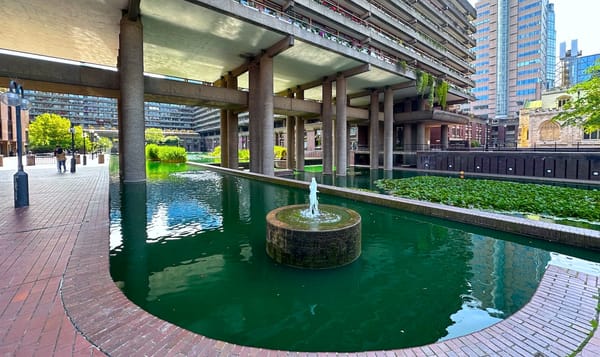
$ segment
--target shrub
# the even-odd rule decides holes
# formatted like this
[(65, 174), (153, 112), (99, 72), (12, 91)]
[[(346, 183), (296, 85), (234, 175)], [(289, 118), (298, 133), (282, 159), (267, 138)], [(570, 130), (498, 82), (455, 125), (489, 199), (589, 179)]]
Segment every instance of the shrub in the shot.
[(187, 161), (187, 155), (185, 149), (181, 147), (165, 146), (160, 146), (158, 152), (158, 157), (161, 162), (181, 163)]
[(159, 156), (159, 146), (156, 144), (148, 144), (146, 147), (146, 160), (155, 161), (160, 161)]
[(250, 156), (249, 151), (248, 149), (240, 149), (238, 152), (238, 157), (240, 162), (247, 162), (250, 160)]
[(279, 160), (283, 160), (286, 159), (287, 154), (287, 150), (285, 147), (279, 146), (274, 146), (274, 155), (275, 159)]
[(187, 155), (185, 149), (181, 147), (165, 146), (161, 146), (154, 144), (148, 144), (146, 147), (146, 159), (150, 161), (173, 162), (173, 163), (186, 162), (187, 160)]

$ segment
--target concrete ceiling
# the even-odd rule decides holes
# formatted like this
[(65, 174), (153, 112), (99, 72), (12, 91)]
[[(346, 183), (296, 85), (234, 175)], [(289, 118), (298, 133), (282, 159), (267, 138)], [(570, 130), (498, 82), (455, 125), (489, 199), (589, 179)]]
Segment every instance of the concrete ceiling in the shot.
[[(249, 56), (257, 55), (287, 36), (265, 28), (184, 0), (141, 0), (140, 6), (144, 32), (144, 66), (146, 72), (214, 83), (224, 74), (244, 64)], [(117, 63), (119, 27), (123, 9), (128, 8), (129, 0), (79, 0), (75, 1), (53, 0), (4, 1), (0, 9), (0, 16), (3, 20), (0, 48), (10, 50), (114, 67)], [(320, 47), (295, 39), (294, 46), (274, 57), (274, 91), (278, 92), (360, 66), (365, 63), (327, 48)], [(348, 94), (363, 92), (368, 88), (380, 88), (409, 81), (409, 79), (371, 65), (370, 71), (351, 77), (347, 79)], [(320, 86), (305, 91), (305, 98), (321, 100), (321, 90)], [(248, 88), (247, 72), (238, 78), (238, 87)], [(395, 92), (398, 97), (408, 95), (407, 90)], [(353, 100), (353, 105), (359, 104), (361, 98)], [(364, 105), (369, 101), (367, 97), (362, 100)]]

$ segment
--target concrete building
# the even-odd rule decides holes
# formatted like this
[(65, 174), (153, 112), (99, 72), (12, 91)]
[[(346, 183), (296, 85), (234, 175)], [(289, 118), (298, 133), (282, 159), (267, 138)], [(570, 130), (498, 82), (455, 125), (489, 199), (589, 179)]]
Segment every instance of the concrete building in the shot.
[[(68, 119), (75, 125), (81, 126), (85, 129), (93, 129), (98, 133), (112, 138), (116, 137), (116, 131), (118, 127), (118, 115), (117, 100), (113, 98), (78, 94), (60, 93), (26, 90), (25, 95), (30, 101), (32, 106), (29, 111), (29, 120), (34, 121), (36, 116), (46, 113), (56, 114)], [(195, 107), (178, 104), (154, 102), (144, 102), (145, 124), (147, 128), (160, 128), (168, 135), (174, 135), (180, 137), (182, 145), (189, 151), (200, 151), (200, 143), (199, 136), (194, 130), (193, 123), (197, 111)]]
[(559, 62), (557, 66), (557, 86), (561, 88), (568, 88), (574, 85), (585, 81), (589, 79), (590, 75), (587, 71), (589, 67), (593, 66), (600, 58), (600, 54), (595, 54), (584, 56), (582, 52), (578, 47), (578, 42), (576, 39), (571, 41), (571, 48), (567, 50), (566, 46), (566, 42), (561, 42), (559, 49)]
[[(303, 170), (305, 125), (314, 120), (322, 122), (319, 137), (325, 174), (331, 174), (335, 163), (336, 175), (346, 175), (350, 128), (357, 127), (358, 146), (367, 146), (371, 166), (377, 169), (381, 157), (384, 170), (391, 170), (399, 151), (410, 152), (429, 145), (431, 128), (439, 127), (442, 133), (447, 133), (449, 124), (467, 124), (470, 117), (446, 111), (446, 106), (466, 102), (471, 96), (474, 53), (472, 54), (475, 11), (467, 0), (393, 1), (317, 1), (313, 0), (229, 1), (206, 0), (165, 2), (154, 0), (135, 1), (113, 0), (101, 2), (86, 0), (71, 5), (70, 10), (90, 15), (73, 18), (60, 6), (49, 6), (41, 0), (34, 0), (24, 7), (10, 4), (2, 8), (7, 32), (6, 49), (70, 60), (74, 63), (51, 63), (42, 59), (29, 59), (9, 54), (0, 53), (0, 78), (23, 78), (26, 89), (50, 91), (54, 86), (70, 93), (104, 95), (119, 100), (119, 147), (123, 182), (145, 181), (143, 161), (144, 102), (174, 103), (217, 108), (220, 112), (219, 136), (223, 166), (237, 168), (237, 151), (239, 147), (240, 115), (247, 113), (251, 171), (272, 175), (274, 166), (272, 148), (275, 143), (278, 118), (285, 117), (289, 164), (297, 170)], [(27, 21), (13, 21), (23, 10), (28, 12)], [(23, 40), (18, 35), (24, 26), (31, 31)], [(94, 40), (85, 37), (80, 28), (88, 28)]]
[(554, 86), (555, 44), (554, 6), (546, 0), (480, 0), (475, 5), (478, 16), (475, 23), (477, 43), (474, 49), (477, 57), (474, 63), (477, 72), (472, 76), (475, 83), (473, 91), (476, 99), (471, 105), (471, 111), (474, 115), (493, 120), (492, 124), (504, 125), (496, 121), (517, 117), (519, 109), (528, 101), (540, 99), (543, 90)]

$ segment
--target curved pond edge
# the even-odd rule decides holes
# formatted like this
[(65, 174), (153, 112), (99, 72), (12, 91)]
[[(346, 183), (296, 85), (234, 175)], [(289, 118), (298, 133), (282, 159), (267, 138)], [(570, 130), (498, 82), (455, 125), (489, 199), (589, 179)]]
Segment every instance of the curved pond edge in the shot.
[[(61, 295), (66, 313), (78, 331), (91, 343), (104, 353), (113, 356), (151, 355), (164, 356), (333, 356), (341, 354), (333, 352), (298, 352), (269, 350), (237, 345), (209, 338), (183, 329), (149, 314), (127, 299), (112, 280), (109, 271), (109, 199), (108, 194), (109, 176), (107, 169), (102, 171), (96, 187), (89, 187), (94, 191), (61, 282)], [(600, 277), (553, 265), (549, 265), (531, 301), (507, 319), (475, 333), (423, 346), (397, 350), (342, 353), (346, 356), (474, 355), (479, 356), (500, 355), (532, 355), (539, 353), (546, 355), (598, 355), (600, 351), (600, 339), (589, 321), (598, 321), (598, 298), (600, 283)], [(275, 178), (262, 175), (248, 174), (251, 178), (258, 179), (262, 176), (267, 181)], [(300, 187), (304, 187), (304, 183), (290, 180)], [(323, 186), (319, 188), (325, 194), (328, 187)], [(234, 174), (241, 172), (221, 169)], [(401, 206), (410, 204), (404, 201)]]
[[(332, 195), (358, 201), (397, 209), (410, 212), (491, 229), (499, 231), (521, 235), (537, 239), (589, 249), (600, 250), (600, 231), (589, 229), (569, 226), (494, 213), (451, 206), (446, 205), (403, 198), (389, 195), (319, 184), (319, 193)], [(201, 167), (211, 170), (260, 181), (308, 190), (308, 182), (274, 176), (265, 175), (195, 163), (188, 164)]]

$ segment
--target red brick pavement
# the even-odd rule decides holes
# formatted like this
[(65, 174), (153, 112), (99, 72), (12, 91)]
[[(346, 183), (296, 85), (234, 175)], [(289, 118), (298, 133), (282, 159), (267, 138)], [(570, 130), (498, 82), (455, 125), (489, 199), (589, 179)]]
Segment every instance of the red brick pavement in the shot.
[[(127, 300), (110, 278), (108, 267), (109, 213), (108, 202), (108, 165), (79, 166), (77, 173), (57, 174), (53, 167), (26, 168), (30, 183), (30, 207), (13, 209), (12, 171), (0, 168), (0, 305), (0, 356), (178, 356), (334, 356), (334, 353), (295, 353), (248, 348), (210, 339), (184, 330), (148, 314)], [(348, 355), (363, 356), (565, 356), (583, 346), (580, 356), (600, 356), (600, 338), (597, 333), (587, 342), (592, 330), (590, 320), (598, 320), (597, 309), (600, 282), (598, 277), (550, 265), (531, 302), (509, 319), (473, 334), (422, 347), (391, 351), (375, 351)]]

